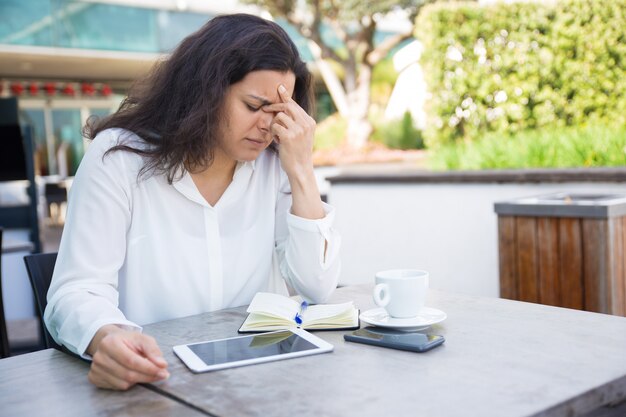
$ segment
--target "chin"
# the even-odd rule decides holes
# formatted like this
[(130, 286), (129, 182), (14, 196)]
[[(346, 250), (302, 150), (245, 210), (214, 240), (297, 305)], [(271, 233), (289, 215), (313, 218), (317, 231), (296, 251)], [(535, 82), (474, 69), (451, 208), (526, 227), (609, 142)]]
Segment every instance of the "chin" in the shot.
[(260, 151), (250, 152), (248, 152), (243, 155), (241, 155), (236, 159), (240, 162), (250, 162), (256, 160), (261, 154), (264, 150)]

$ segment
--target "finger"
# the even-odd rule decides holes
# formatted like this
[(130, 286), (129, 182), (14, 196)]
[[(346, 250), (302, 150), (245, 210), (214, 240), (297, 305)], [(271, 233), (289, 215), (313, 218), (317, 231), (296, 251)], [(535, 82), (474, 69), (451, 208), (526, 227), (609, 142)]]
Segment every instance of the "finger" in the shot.
[(294, 103), (276, 103), (264, 106), (263, 111), (271, 113), (284, 113), (290, 117), (295, 120), (301, 120), (306, 113), (297, 103), (293, 102)]
[(159, 355), (158, 356), (154, 355), (156, 356), (149, 356), (146, 358), (152, 362), (152, 363), (158, 367), (163, 369), (167, 368), (168, 364), (163, 357)]
[(277, 113), (272, 122), (272, 125), (277, 124), (282, 126), (288, 129), (296, 126), (296, 122), (293, 119), (283, 112), (279, 112), (281, 113)]
[(264, 105), (261, 109), (264, 111), (269, 113), (286, 112), (290, 110), (290, 103), (278, 102), (280, 103), (275, 103)]
[(119, 390), (126, 390), (139, 383), (151, 383), (166, 379), (170, 376), (167, 371), (163, 370), (163, 375), (150, 376), (125, 369), (117, 364), (113, 365), (112, 368), (104, 368), (97, 365), (99, 364), (92, 364), (92, 367), (88, 376), (90, 381), (95, 385), (101, 388), (107, 388)]
[(112, 385), (122, 389), (125, 389), (121, 381), (131, 385), (138, 383), (154, 382), (169, 377), (169, 373), (165, 369), (161, 369), (157, 374), (145, 374), (126, 367), (114, 361), (106, 362), (99, 361), (101, 362), (93, 362), (91, 369), (94, 375)]
[(284, 112), (286, 113), (296, 120), (301, 119), (303, 115), (306, 115), (306, 113), (292, 97), (284, 86), (285, 85), (280, 84), (278, 88), (279, 96), (281, 102), (271, 104), (263, 106), (263, 110), (267, 112)]
[[(294, 102), (295, 103), (276, 103), (270, 106), (274, 106), (275, 120), (277, 116), (281, 120), (282, 120), (285, 127), (300, 125), (304, 126), (308, 124), (310, 117), (298, 104)], [(292, 120), (295, 123), (291, 123)]]
[(148, 371), (144, 368), (138, 367), (134, 364), (138, 362), (145, 361), (150, 362), (144, 358), (137, 354), (131, 351), (129, 355), (135, 358), (126, 358), (121, 361), (115, 359), (100, 352), (96, 352), (92, 366), (93, 370), (100, 374), (111, 375), (116, 377), (133, 383), (140, 382), (150, 382), (168, 378), (169, 374), (166, 369), (150, 364), (151, 369)]
[(272, 134), (275, 138), (278, 143), (289, 135), (289, 130), (283, 126), (279, 124), (273, 124), (271, 127), (271, 132)]
[(282, 83), (278, 87), (279, 97), (280, 95), (281, 100), (285, 103), (295, 102), (292, 98), (290, 94), (288, 92), (286, 88)]
[(126, 390), (132, 387), (136, 383), (128, 381), (118, 377), (107, 371), (100, 370), (92, 368), (88, 374), (88, 378), (91, 383), (100, 388), (108, 389), (121, 390)]
[(91, 369), (88, 375), (88, 380), (94, 385), (99, 388), (107, 389), (111, 389), (124, 390), (129, 388), (130, 384), (120, 380), (119, 379), (118, 384), (110, 379), (112, 377), (107, 374), (102, 374), (98, 373)]
[(88, 376), (89, 381), (98, 387), (103, 388), (121, 390), (125, 390), (131, 387), (134, 383), (130, 381), (127, 381), (116, 375), (112, 369), (114, 362), (106, 364), (101, 360), (97, 362), (94, 354), (94, 361), (92, 362)]
[(143, 352), (135, 352), (129, 349), (129, 354), (114, 358), (122, 367), (147, 376), (148, 377), (158, 376), (160, 372), (164, 370), (167, 364), (162, 365), (158, 365), (153, 361), (144, 355)]
[(151, 337), (146, 335), (140, 339), (140, 344), (141, 350), (147, 359), (155, 365), (160, 368), (167, 368), (167, 363), (163, 357), (163, 355), (155, 340)]
[(149, 383), (156, 382), (166, 378), (148, 378), (144, 375), (130, 372), (123, 372), (119, 374), (115, 374), (108, 370), (103, 369), (93, 365), (88, 375), (88, 379), (95, 385), (101, 388), (105, 388), (119, 390), (126, 390), (139, 383)]
[(134, 334), (129, 337), (121, 338), (104, 338), (101, 342), (98, 351), (94, 357), (100, 353), (102, 354), (102, 361), (103, 365), (110, 364), (107, 357), (124, 368), (150, 376), (155, 376), (164, 367), (158, 366), (145, 356), (145, 349), (155, 349), (147, 347), (153, 342), (157, 350), (158, 348), (155, 341), (148, 336), (140, 334)]

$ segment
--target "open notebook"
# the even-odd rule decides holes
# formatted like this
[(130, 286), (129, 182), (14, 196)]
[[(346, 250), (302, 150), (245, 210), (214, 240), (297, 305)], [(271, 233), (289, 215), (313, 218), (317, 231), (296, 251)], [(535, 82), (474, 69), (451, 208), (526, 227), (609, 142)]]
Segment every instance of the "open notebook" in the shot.
[(239, 330), (239, 333), (271, 331), (298, 327), (308, 330), (359, 329), (359, 312), (352, 302), (337, 304), (324, 304), (310, 305), (298, 298), (290, 298), (276, 294), (259, 292), (255, 296), (247, 310), (248, 315)]

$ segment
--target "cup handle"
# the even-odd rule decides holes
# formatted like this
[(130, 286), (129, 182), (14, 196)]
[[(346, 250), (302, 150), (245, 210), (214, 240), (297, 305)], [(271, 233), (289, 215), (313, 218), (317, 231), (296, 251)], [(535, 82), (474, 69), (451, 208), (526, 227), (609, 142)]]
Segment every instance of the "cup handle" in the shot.
[(384, 283), (381, 283), (376, 285), (373, 291), (373, 297), (376, 304), (380, 307), (385, 307), (390, 301), (390, 296), (389, 289), (388, 285)]

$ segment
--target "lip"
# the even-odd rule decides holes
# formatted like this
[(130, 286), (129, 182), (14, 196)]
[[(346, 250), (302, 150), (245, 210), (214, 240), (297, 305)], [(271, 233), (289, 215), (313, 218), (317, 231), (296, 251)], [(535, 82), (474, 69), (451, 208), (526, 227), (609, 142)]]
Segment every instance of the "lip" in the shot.
[(266, 145), (266, 141), (262, 139), (248, 138), (246, 138), (244, 139), (253, 145), (259, 147), (263, 147)]

